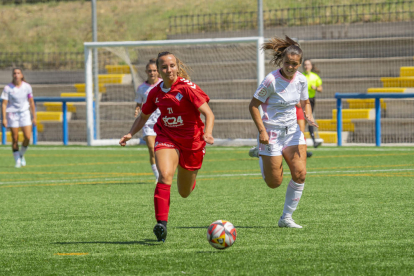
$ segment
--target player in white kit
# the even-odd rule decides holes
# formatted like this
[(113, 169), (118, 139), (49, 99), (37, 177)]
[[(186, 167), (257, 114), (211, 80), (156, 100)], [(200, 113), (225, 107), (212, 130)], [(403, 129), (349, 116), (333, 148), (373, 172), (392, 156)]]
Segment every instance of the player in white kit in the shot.
[[(307, 149), (306, 142), (297, 122), (295, 105), (300, 102), (306, 119), (309, 125), (318, 127), (314, 121), (308, 96), (307, 78), (298, 71), (302, 61), (303, 54), (298, 44), (287, 36), (285, 39), (274, 38), (262, 45), (262, 50), (272, 50), (273, 58), (271, 62), (281, 68), (268, 74), (257, 89), (249, 106), (250, 113), (258, 130), (259, 163), (264, 180), (270, 188), (277, 188), (282, 184), (283, 174), (282, 162), (284, 158), (289, 167), (292, 177), (287, 188), (283, 213), (278, 222), (278, 227), (303, 228), (295, 223), (292, 217), (301, 197), (305, 182)], [(260, 115), (259, 106), (263, 108), (263, 116)]]
[[(156, 86), (163, 80), (159, 78), (156, 62), (156, 59), (151, 59), (146, 66), (147, 81), (139, 86), (136, 92), (136, 96), (135, 100), (136, 104), (135, 113), (135, 118), (139, 115), (142, 105), (146, 102), (149, 91)], [(154, 126), (157, 120), (160, 115), (159, 109), (155, 110), (147, 121), (143, 128), (143, 138), (147, 145), (149, 151), (151, 168), (157, 181), (158, 180), (159, 174), (156, 166), (155, 159), (154, 147), (156, 134), (154, 130)]]
[[(20, 68), (16, 68), (12, 70), (13, 81), (5, 87), (1, 95), (1, 99), (3, 100), (2, 107), (2, 111), (3, 125), (10, 128), (12, 136), (12, 148), (15, 161), (15, 167), (19, 168), (22, 166), (26, 166), (26, 162), (24, 155), (28, 147), (31, 138), (32, 128), (32, 124), (36, 126), (36, 116), (32, 90), (31, 86), (26, 82), (24, 80), (24, 76)], [(23, 132), (24, 138), (21, 148), (19, 152), (18, 137), (19, 128), (21, 128)]]

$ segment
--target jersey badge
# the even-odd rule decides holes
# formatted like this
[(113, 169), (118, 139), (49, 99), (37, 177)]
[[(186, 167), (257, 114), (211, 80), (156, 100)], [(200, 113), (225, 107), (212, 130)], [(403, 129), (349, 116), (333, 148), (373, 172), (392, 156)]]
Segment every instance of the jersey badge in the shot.
[(155, 102), (155, 103), (159, 103), (158, 98), (159, 97), (156, 97)]
[(259, 91), (258, 96), (262, 97), (266, 96), (267, 92), (266, 89), (263, 88)]
[(183, 95), (179, 93), (176, 95), (176, 99), (179, 101), (181, 101), (181, 100), (183, 97)]

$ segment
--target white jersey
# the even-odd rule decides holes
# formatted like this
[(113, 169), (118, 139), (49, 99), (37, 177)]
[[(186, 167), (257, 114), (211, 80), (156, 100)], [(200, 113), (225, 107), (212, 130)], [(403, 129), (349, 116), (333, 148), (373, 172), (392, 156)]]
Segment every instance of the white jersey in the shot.
[(282, 128), (296, 124), (297, 122), (295, 105), (301, 100), (308, 100), (308, 90), (306, 77), (298, 71), (295, 74), (291, 81), (283, 77), (279, 69), (268, 74), (255, 92), (254, 97), (263, 103), (262, 105), (263, 113), (262, 120), (265, 126), (279, 127)]
[(28, 99), (33, 97), (32, 89), (30, 85), (26, 82), (22, 82), (20, 87), (16, 87), (13, 83), (11, 83), (4, 87), (4, 89), (1, 95), (1, 99), (8, 101), (7, 105), (6, 112), (23, 112), (30, 109), (30, 105)]
[[(143, 104), (146, 102), (148, 94), (151, 90), (153, 88), (159, 84), (162, 80), (160, 77), (157, 82), (155, 84), (151, 85), (146, 82), (145, 82), (139, 86), (136, 92), (135, 102)], [(147, 120), (146, 125), (154, 125), (157, 121), (157, 120), (161, 113), (159, 109), (156, 109), (151, 115), (149, 119)]]

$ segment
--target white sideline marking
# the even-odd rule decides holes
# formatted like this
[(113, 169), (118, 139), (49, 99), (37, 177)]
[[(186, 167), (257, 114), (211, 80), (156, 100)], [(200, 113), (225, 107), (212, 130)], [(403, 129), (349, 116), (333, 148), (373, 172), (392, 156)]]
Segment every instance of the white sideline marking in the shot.
[[(378, 148), (354, 147), (356, 148), (320, 148), (313, 150), (313, 152), (324, 151), (362, 151), (383, 152), (414, 151), (414, 147), (406, 147)], [(121, 151), (126, 150), (120, 147), (105, 147), (101, 148), (97, 147), (51, 147), (38, 147), (34, 146), (29, 148), (31, 152), (32, 151), (53, 151), (57, 150), (68, 151), (72, 151), (76, 150), (83, 151), (91, 151), (95, 150), (100, 151)], [(248, 147), (229, 147), (209, 146), (207, 148), (207, 152), (212, 151), (241, 151), (245, 150), (247, 154), (249, 149)], [(147, 147), (126, 146), (127, 150), (139, 151), (148, 151)], [(11, 151), (9, 146), (1, 146), (0, 149), (1, 150)]]
[[(49, 180), (27, 181), (18, 181), (4, 182), (0, 182), (0, 185), (15, 184), (22, 184), (45, 183), (49, 183), (78, 182), (110, 181), (135, 180), (139, 181), (142, 180), (150, 180), (154, 178), (152, 175), (147, 177), (137, 177), (107, 178), (83, 179), (75, 179)], [(331, 174), (344, 173), (355, 173), (378, 172), (389, 172), (394, 171), (392, 172), (405, 171), (414, 171), (414, 167), (413, 169), (395, 169), (373, 170), (358, 170), (336, 171), (319, 171), (307, 172), (307, 174), (325, 174), (327, 175)], [(247, 174), (221, 174), (211, 175), (203, 174), (198, 176), (197, 179), (202, 179), (214, 177), (224, 177), (247, 176), (261, 176), (261, 173), (251, 173)], [(284, 172), (284, 175), (289, 175), (291, 172)]]

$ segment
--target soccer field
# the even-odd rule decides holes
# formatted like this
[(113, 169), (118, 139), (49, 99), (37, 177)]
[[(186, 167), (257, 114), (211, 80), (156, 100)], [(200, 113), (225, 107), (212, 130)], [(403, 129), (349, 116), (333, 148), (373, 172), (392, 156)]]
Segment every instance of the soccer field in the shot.
[[(110, 147), (104, 148), (31, 146), (26, 156), (28, 166), (16, 170), (10, 146), (0, 146), (0, 275), (96, 275), (308, 275), (412, 275), (414, 271), (414, 148), (397, 147), (320, 148), (313, 150), (314, 156), (308, 160), (308, 172), (303, 197), (293, 217), (304, 229), (277, 228), (277, 222), (283, 209), (286, 186), (290, 179), (288, 167), (284, 164), (285, 178), (281, 187), (273, 190), (268, 188), (261, 177), (257, 159), (248, 157), (248, 147), (234, 148), (208, 147), (203, 166), (199, 173), (195, 190), (187, 199), (180, 198), (175, 183), (172, 189), (167, 239), (165, 243), (157, 243), (151, 229), (155, 224), (153, 205), (154, 179), (148, 160), (147, 147)], [(236, 242), (231, 248), (221, 251), (210, 246), (205, 238), (208, 224), (218, 219), (228, 220), (235, 225), (238, 234)]]

